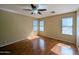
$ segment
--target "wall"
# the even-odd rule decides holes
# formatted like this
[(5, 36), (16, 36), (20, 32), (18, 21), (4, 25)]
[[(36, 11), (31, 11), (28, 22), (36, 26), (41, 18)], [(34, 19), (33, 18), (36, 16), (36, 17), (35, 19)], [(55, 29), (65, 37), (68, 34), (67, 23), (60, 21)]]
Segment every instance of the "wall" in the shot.
[(32, 23), (34, 18), (28, 16), (17, 14), (4, 11), (0, 10), (0, 47), (13, 43), (17, 41), (19, 41), (25, 39), (32, 33), (33, 33), (33, 28)]
[[(40, 32), (40, 35), (46, 36), (60, 40), (70, 42), (75, 44), (76, 42), (76, 28), (75, 30), (76, 24), (76, 12), (70, 12), (72, 13), (68, 13), (59, 15), (51, 16), (44, 18), (45, 20), (45, 31), (44, 32)], [(62, 26), (61, 21), (62, 16), (63, 17), (67, 17), (68, 16), (73, 16), (74, 21), (72, 22), (74, 23), (73, 28), (73, 35), (65, 35), (61, 33), (61, 24)]]

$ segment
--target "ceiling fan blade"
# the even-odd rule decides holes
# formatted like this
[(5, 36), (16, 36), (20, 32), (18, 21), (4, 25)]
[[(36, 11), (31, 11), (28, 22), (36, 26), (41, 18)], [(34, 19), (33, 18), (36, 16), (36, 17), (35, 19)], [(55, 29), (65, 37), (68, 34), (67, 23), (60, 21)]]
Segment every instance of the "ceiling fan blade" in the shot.
[(22, 10), (29, 11), (33, 11), (30, 9), (24, 9)]
[(38, 12), (38, 14), (42, 15), (41, 14), (43, 13)]
[(48, 9), (38, 9), (38, 11), (46, 11)]
[(32, 9), (36, 8), (37, 7), (33, 4), (31, 4)]

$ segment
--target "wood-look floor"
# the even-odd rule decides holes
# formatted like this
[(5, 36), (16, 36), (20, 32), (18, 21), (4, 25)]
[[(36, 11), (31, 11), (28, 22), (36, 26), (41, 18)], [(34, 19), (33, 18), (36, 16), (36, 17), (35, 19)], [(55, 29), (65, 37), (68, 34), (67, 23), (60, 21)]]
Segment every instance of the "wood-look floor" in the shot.
[(33, 37), (29, 38), (31, 39), (27, 39), (14, 43), (0, 48), (0, 55), (4, 55), (2, 54), (7, 55), (73, 55), (77, 54), (77, 49), (75, 45), (70, 43), (61, 41), (46, 37), (40, 36), (35, 36)]

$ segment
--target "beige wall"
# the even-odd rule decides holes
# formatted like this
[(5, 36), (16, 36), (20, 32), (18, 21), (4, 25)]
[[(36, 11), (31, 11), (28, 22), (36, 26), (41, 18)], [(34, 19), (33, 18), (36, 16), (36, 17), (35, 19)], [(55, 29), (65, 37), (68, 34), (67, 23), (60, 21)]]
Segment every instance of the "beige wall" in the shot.
[[(30, 35), (35, 34), (37, 34), (33, 32), (33, 20), (34, 18), (27, 16), (13, 13), (7, 12), (0, 10), (0, 47), (3, 46), (13, 43), (17, 41), (18, 41), (28, 38)], [(75, 43), (75, 36), (76, 32), (75, 34), (76, 21), (75, 20), (76, 20), (75, 15), (76, 17), (76, 13), (74, 12), (70, 13), (60, 15), (52, 16), (44, 18), (45, 20), (45, 31), (43, 32), (39, 32), (40, 35), (42, 35), (50, 37), (61, 40), (66, 41), (73, 43)], [(73, 36), (66, 35), (63, 35), (61, 32), (61, 19), (63, 15), (63, 17), (66, 16), (73, 16), (74, 20), (74, 26), (73, 25), (74, 32), (73, 30), (74, 34)]]
[(34, 18), (27, 16), (13, 13), (7, 12), (0, 10), (0, 47), (3, 46), (10, 44), (14, 42), (19, 41), (23, 39), (26, 39), (32, 32), (33, 34), (33, 25), (32, 27), (33, 24), (32, 23)]
[[(68, 13), (59, 15), (51, 16), (44, 18), (45, 20), (45, 31), (44, 32), (40, 32), (40, 35), (46, 36), (60, 40), (69, 42), (74, 43), (76, 42), (76, 38), (75, 33), (76, 35), (76, 28), (75, 30), (76, 24), (76, 12), (70, 12), (72, 13)], [(61, 24), (62, 26), (61, 21), (62, 16), (63, 17), (67, 17), (68, 16), (73, 16), (74, 21), (72, 22), (74, 23), (73, 28), (73, 35), (65, 35), (61, 33)]]

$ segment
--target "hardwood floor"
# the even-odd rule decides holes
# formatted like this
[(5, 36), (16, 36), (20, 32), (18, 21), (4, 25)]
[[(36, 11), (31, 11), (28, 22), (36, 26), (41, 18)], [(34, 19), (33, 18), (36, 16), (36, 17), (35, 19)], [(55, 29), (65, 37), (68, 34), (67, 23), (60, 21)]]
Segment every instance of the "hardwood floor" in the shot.
[(73, 55), (77, 54), (77, 49), (75, 45), (70, 43), (61, 41), (46, 37), (42, 36), (36, 36), (32, 37), (30, 39), (26, 39), (12, 44), (10, 45), (5, 46), (0, 48), (0, 54), (3, 55)]

